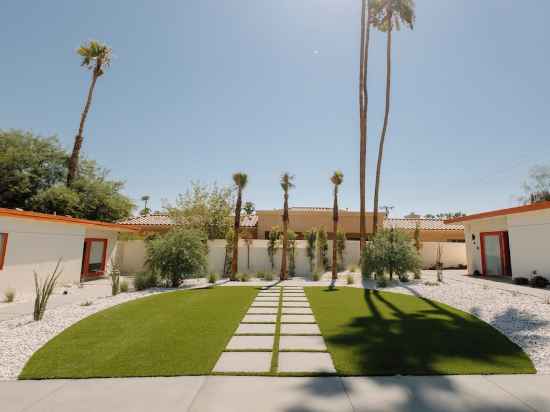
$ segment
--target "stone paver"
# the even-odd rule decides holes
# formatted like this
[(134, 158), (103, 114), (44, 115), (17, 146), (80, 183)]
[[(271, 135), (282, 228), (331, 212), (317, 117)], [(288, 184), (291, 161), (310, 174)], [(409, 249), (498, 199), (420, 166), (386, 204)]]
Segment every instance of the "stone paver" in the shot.
[(278, 312), (278, 308), (276, 307), (271, 308), (259, 307), (252, 307), (248, 310), (247, 314), (277, 314)]
[(296, 315), (282, 315), (281, 320), (282, 323), (316, 323), (315, 319), (313, 315), (307, 315), (300, 314)]
[(283, 307), (282, 312), (283, 316), (285, 314), (313, 314), (312, 310), (310, 308), (298, 307)]
[(272, 349), (274, 342), (274, 335), (266, 336), (237, 336), (232, 337), (226, 349), (230, 350), (261, 349)]
[(272, 352), (223, 352), (213, 370), (213, 372), (269, 372), (271, 367)]
[(336, 371), (329, 353), (319, 352), (279, 352), (278, 372), (303, 372), (307, 373), (318, 372), (335, 373)]
[(235, 333), (236, 334), (275, 334), (275, 324), (240, 324)]
[(256, 302), (256, 301), (252, 303), (251, 307), (273, 307), (277, 308), (279, 305), (279, 303), (277, 302)]
[(302, 302), (288, 301), (284, 301), (283, 308), (286, 307), (305, 307), (309, 308), (310, 307), (308, 302)]
[(245, 316), (241, 322), (246, 323), (275, 323), (277, 318), (277, 316), (276, 315), (256, 314), (253, 314), (249, 315), (245, 315)]
[(280, 330), (282, 334), (293, 334), (314, 335), (321, 335), (319, 328), (317, 324), (281, 324), (281, 328)]
[(279, 293), (276, 293), (266, 292), (264, 293), (260, 293), (256, 296), (259, 297), (278, 297), (279, 295)]
[(317, 350), (326, 351), (327, 349), (324, 340), (322, 336), (316, 336), (313, 335), (309, 336), (280, 336), (279, 349), (282, 350)]
[(279, 297), (258, 297), (253, 301), (256, 302), (277, 302), (279, 301)]
[(307, 297), (291, 297), (283, 296), (283, 303), (290, 302), (308, 302), (308, 301)]
[(284, 292), (283, 295), (285, 297), (306, 297), (305, 293), (301, 292)]

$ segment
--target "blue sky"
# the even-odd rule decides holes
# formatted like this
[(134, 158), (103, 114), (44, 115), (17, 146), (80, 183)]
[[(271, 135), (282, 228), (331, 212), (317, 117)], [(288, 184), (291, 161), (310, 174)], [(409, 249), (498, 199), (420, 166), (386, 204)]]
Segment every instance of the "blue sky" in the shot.
[[(232, 172), (243, 170), (250, 176), (246, 196), (260, 208), (279, 208), (282, 202), (278, 179), (283, 170), (296, 174), (296, 188), (291, 194), (291, 206), (331, 206), (330, 173), (340, 168), (346, 177), (341, 190), (341, 207), (359, 209), (357, 84), (360, 0), (280, 0), (92, 1), (56, 0), (37, 2), (6, 2), (0, 15), (2, 62), (0, 66), (0, 128), (28, 129), (43, 135), (56, 134), (68, 149), (72, 144), (90, 75), (80, 67), (75, 50), (82, 41), (97, 38), (111, 45), (116, 57), (109, 72), (98, 82), (94, 103), (86, 126), (84, 152), (112, 171), (113, 177), (126, 180), (126, 193), (134, 199), (150, 194), (155, 208), (185, 191), (192, 179), (230, 185)], [(550, 62), (546, 41), (550, 33), (545, 17), (550, 13), (550, 1), (530, 0), (521, 11), (513, 0), (417, 0), (417, 23), (414, 31), (401, 31), (394, 36), (393, 99), (383, 169), (381, 203), (395, 206), (394, 215), (459, 210), (471, 212), (511, 206), (531, 165), (550, 162), (549, 126)], [(378, 137), (383, 117), (385, 62), (385, 35), (373, 33), (369, 71), (368, 202), (370, 208)], [(529, 24), (523, 24), (525, 10), (529, 10)]]

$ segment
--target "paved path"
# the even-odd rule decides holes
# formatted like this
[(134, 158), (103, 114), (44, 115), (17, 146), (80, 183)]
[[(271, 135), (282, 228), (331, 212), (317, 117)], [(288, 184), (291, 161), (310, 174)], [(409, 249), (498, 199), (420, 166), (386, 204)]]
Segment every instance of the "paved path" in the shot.
[(10, 381), (0, 382), (0, 411), (5, 412), (151, 412), (259, 412), (319, 412), (324, 411), (347, 412), (369, 411), (382, 412), (494, 412), (550, 411), (550, 376), (532, 375), (496, 376), (385, 377), (351, 377), (345, 378), (333, 377), (303, 378), (224, 376), (207, 376), (163, 378), (102, 379), (33, 381)]
[(275, 286), (263, 288), (253, 302), (213, 369), (213, 373), (233, 374), (320, 373), (335, 373), (336, 371), (302, 286), (285, 284), (283, 287)]

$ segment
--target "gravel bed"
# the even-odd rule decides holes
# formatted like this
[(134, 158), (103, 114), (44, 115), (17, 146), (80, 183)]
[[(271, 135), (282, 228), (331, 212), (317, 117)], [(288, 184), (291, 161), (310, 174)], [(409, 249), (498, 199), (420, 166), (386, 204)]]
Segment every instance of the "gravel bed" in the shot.
[(162, 292), (162, 289), (127, 293), (122, 293), (114, 297), (107, 297), (92, 299), (83, 299), (83, 302), (87, 300), (93, 304), (84, 307), (80, 303), (70, 304), (47, 310), (42, 321), (34, 322), (31, 314), (0, 322), (0, 380), (15, 380), (32, 354), (40, 348), (47, 342), (65, 329), (82, 319), (92, 314), (115, 305)]
[(464, 280), (459, 281), (446, 278), (443, 284), (436, 286), (425, 285), (425, 281), (417, 281), (399, 286), (387, 287), (382, 290), (422, 296), (451, 306), (472, 314), (493, 326), (522, 348), (529, 356), (533, 362), (539, 374), (550, 374), (550, 302), (542, 298), (522, 294), (520, 288), (516, 291), (501, 290), (496, 288), (494, 284), (489, 282), (485, 285)]

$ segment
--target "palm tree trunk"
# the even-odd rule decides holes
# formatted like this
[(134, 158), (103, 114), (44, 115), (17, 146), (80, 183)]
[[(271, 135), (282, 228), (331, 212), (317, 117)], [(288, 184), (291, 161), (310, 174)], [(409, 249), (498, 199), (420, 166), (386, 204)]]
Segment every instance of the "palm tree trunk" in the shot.
[(289, 219), (288, 212), (288, 193), (285, 191), (284, 198), (283, 225), (283, 236), (282, 257), (280, 273), (280, 280), (285, 280), (287, 277), (287, 260), (288, 238), (288, 223)]
[(236, 274), (238, 270), (238, 246), (239, 240), (240, 220), (240, 216), (242, 200), (242, 190), (239, 186), (235, 211), (234, 229), (232, 258), (231, 269), (231, 280), (235, 280)]
[(359, 88), (360, 128), (360, 257), (365, 247), (366, 235), (366, 162), (368, 105), (367, 78), (370, 25), (368, 0), (362, 0), (361, 27), (360, 60)]
[(337, 236), (339, 215), (338, 212), (338, 188), (335, 184), (334, 190), (334, 194), (333, 217), (333, 233), (332, 250), (332, 280), (335, 281), (337, 280)]
[(76, 178), (78, 173), (79, 157), (83, 141), (83, 131), (86, 119), (91, 106), (91, 104), (96, 82), (100, 72), (100, 66), (96, 65), (93, 71), (91, 84), (90, 84), (86, 101), (84, 108), (81, 114), (80, 122), (78, 132), (75, 138), (72, 154), (69, 159), (67, 180), (66, 184), (68, 188), (71, 186)]
[(376, 174), (373, 213), (373, 234), (376, 234), (378, 227), (378, 208), (380, 184), (381, 169), (385, 139), (388, 125), (390, 108), (391, 82), (391, 59), (392, 37), (392, 29), (391, 25), (392, 19), (391, 11), (388, 16), (390, 23), (387, 35), (387, 56), (386, 87), (385, 109), (384, 120), (379, 146)]

